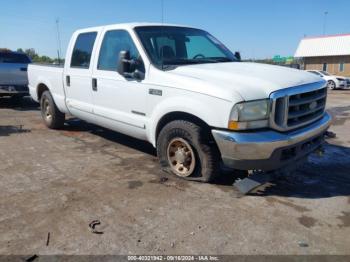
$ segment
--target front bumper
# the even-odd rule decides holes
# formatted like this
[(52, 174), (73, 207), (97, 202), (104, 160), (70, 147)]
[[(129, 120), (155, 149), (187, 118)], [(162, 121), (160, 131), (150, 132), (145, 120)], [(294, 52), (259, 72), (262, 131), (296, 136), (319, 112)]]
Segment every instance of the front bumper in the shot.
[(250, 132), (239, 132), (216, 130), (212, 130), (212, 133), (221, 153), (222, 158), (225, 165), (232, 168), (244, 170), (262, 170), (266, 171), (278, 169), (307, 156), (318, 148), (324, 142), (324, 135), (331, 123), (331, 119), (330, 114), (326, 113), (321, 119), (305, 127), (288, 132), (278, 132), (273, 130)]
[(28, 86), (24, 85), (0, 85), (0, 95), (13, 95), (20, 94), (27, 95), (29, 94), (29, 90)]

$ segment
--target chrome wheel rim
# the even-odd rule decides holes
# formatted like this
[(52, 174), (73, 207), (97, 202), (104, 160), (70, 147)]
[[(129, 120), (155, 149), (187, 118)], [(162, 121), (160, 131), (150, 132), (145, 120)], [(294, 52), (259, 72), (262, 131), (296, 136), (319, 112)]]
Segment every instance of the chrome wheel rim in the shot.
[(43, 105), (43, 115), (46, 121), (50, 121), (52, 120), (52, 116), (50, 104), (48, 100), (46, 99), (45, 98)]
[(335, 83), (331, 82), (328, 82), (328, 86), (330, 89), (334, 89), (335, 87)]
[(186, 177), (190, 176), (193, 172), (195, 168), (196, 161), (194, 152), (192, 148), (188, 142), (181, 138), (175, 138), (170, 141), (167, 150), (167, 155), (170, 166), (173, 172), (177, 175), (181, 177)]

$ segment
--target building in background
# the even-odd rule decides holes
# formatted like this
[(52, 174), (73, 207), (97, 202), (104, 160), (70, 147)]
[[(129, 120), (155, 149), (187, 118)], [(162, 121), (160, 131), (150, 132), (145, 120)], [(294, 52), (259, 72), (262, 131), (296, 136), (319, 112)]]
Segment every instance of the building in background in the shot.
[(301, 59), (303, 65), (303, 69), (308, 70), (319, 70), (326, 71), (330, 73), (335, 75), (350, 76), (350, 34), (343, 34), (341, 35), (331, 35), (315, 37), (307, 37), (301, 40), (295, 54), (295, 58)]

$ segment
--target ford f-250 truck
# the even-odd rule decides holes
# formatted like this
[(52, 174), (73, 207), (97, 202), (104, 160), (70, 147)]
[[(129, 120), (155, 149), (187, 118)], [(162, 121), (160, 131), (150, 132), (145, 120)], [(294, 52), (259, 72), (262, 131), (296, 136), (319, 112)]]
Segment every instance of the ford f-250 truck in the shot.
[(30, 93), (33, 99), (40, 102), (43, 120), (49, 128), (62, 128), (67, 114), (151, 143), (155, 147), (163, 169), (187, 180), (210, 181), (218, 174), (221, 163), (231, 168), (241, 170), (275, 170), (293, 164), (296, 160), (304, 159), (321, 145), (324, 139), (324, 135), (330, 124), (331, 119), (325, 108), (327, 93), (326, 82), (319, 77), (309, 73), (289, 68), (262, 64), (241, 62), (221, 42), (205, 31), (191, 27), (157, 24), (135, 23), (111, 25), (80, 30), (74, 33), (68, 46), (64, 68), (29, 65), (29, 83)]

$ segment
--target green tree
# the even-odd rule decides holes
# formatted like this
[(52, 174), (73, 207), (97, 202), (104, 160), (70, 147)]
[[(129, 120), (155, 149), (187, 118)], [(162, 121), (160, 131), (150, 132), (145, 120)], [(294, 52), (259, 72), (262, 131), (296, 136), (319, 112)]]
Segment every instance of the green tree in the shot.
[(0, 48), (0, 52), (11, 52), (11, 50), (6, 48)]
[(23, 52), (26, 54), (30, 57), (32, 61), (40, 60), (39, 59), (39, 57), (34, 48), (31, 48), (27, 49)]

